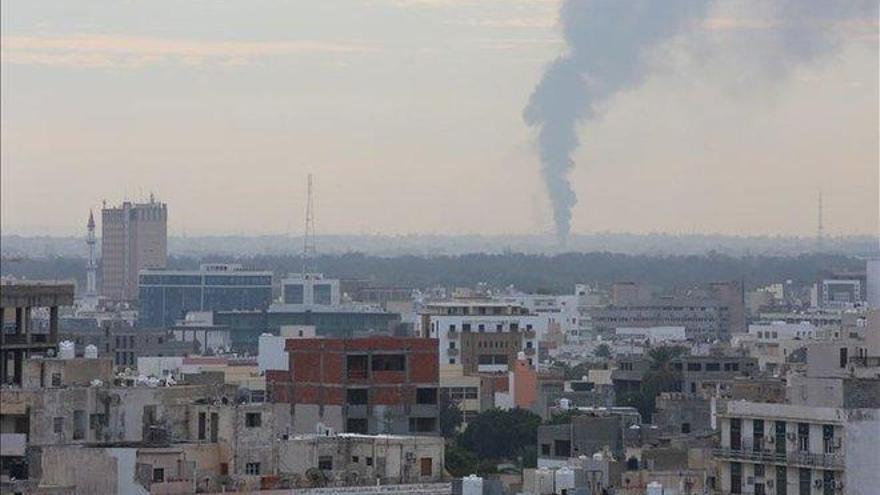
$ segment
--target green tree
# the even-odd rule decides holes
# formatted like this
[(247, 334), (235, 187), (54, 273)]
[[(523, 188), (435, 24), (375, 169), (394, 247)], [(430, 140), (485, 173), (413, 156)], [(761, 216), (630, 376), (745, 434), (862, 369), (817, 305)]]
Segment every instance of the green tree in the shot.
[(628, 397), (624, 400), (635, 402), (645, 421), (650, 422), (655, 408), (656, 398), (660, 393), (679, 391), (682, 377), (681, 372), (673, 367), (672, 362), (679, 357), (687, 354), (687, 348), (682, 346), (661, 346), (650, 349), (647, 354), (650, 361), (650, 367), (643, 379), (641, 384), (639, 398)]
[(493, 459), (514, 459), (522, 454), (525, 447), (537, 444), (537, 429), (541, 422), (541, 417), (527, 410), (518, 408), (507, 411), (496, 408), (479, 413), (469, 424), (460, 437), (460, 444), (482, 458)]
[(452, 443), (448, 443), (445, 449), (445, 465), (450, 474), (455, 477), (462, 477), (472, 474), (476, 474), (479, 470), (479, 459), (476, 454), (467, 449)]
[(463, 416), (458, 403), (450, 399), (447, 394), (441, 394), (439, 401), (439, 423), (440, 431), (443, 437), (449, 439), (454, 437), (463, 420)]
[(607, 344), (603, 343), (596, 347), (596, 348), (593, 352), (594, 356), (607, 359), (612, 357), (611, 347)]

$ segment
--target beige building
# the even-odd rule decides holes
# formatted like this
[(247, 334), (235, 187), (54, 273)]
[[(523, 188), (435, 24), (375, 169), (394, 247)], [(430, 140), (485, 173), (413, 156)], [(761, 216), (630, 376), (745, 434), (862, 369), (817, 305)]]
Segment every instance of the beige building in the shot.
[(167, 204), (155, 201), (152, 197), (149, 203), (132, 203), (127, 201), (117, 207), (103, 208), (102, 213), (102, 288), (101, 292), (103, 296), (113, 300), (124, 300), (131, 301), (137, 299), (138, 290), (137, 283), (139, 270), (146, 268), (165, 268), (167, 261)]

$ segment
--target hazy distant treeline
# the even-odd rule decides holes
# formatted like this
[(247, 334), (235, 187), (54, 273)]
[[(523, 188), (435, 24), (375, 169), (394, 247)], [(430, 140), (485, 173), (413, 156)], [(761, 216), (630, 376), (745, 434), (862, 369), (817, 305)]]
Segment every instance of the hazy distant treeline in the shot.
[[(737, 257), (713, 253), (706, 255), (656, 256), (604, 253), (573, 253), (556, 255), (502, 254), (473, 254), (450, 256), (405, 256), (383, 257), (354, 253), (319, 256), (316, 263), (318, 271), (336, 278), (368, 280), (377, 286), (401, 286), (419, 288), (434, 286), (470, 286), (484, 282), (496, 287), (513, 285), (522, 290), (561, 293), (569, 293), (577, 283), (587, 283), (607, 287), (615, 281), (636, 281), (649, 283), (662, 288), (689, 287), (721, 280), (744, 280), (748, 288), (791, 279), (796, 285), (811, 283), (825, 270), (862, 271), (865, 267), (864, 260), (850, 256), (817, 254), (794, 256), (749, 256)], [(85, 258), (28, 259), (2, 263), (2, 274), (33, 279), (77, 279), (82, 286), (85, 275)], [(168, 267), (181, 269), (194, 268), (205, 262), (236, 262), (251, 268), (271, 270), (278, 276), (299, 271), (303, 263), (299, 256), (259, 255), (249, 257), (215, 256), (197, 257), (171, 256)]]

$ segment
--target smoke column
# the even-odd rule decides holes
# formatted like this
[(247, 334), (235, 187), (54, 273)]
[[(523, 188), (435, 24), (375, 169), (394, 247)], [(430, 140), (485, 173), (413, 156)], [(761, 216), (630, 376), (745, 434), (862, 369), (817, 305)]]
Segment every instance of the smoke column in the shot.
[[(651, 69), (646, 57), (650, 49), (674, 37), (686, 28), (698, 31), (713, 4), (724, 3), (718, 0), (564, 0), (560, 12), (560, 20), (567, 51), (549, 65), (532, 94), (523, 114), (526, 124), (538, 129), (537, 141), (542, 175), (552, 205), (556, 232), (561, 244), (565, 243), (570, 231), (571, 211), (578, 200), (567, 177), (574, 164), (572, 156), (580, 143), (577, 132), (579, 123), (595, 118), (602, 104), (619, 92), (640, 85)], [(747, 46), (758, 71), (776, 79), (789, 72), (792, 66), (836, 49), (837, 41), (833, 27), (835, 22), (859, 19), (876, 22), (877, 4), (876, 0), (806, 0), (742, 1), (727, 3), (741, 13), (747, 10), (764, 18), (771, 28), (759, 33), (739, 32), (733, 37), (716, 37), (734, 45)], [(712, 46), (711, 38), (698, 36), (689, 37), (688, 42), (706, 45), (700, 47), (713, 56), (721, 56), (726, 46)]]

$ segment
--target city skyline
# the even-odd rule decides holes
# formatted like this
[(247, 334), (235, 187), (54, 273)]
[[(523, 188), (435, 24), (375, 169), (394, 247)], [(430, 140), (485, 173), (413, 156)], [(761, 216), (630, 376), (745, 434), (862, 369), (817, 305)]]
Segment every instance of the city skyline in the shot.
[[(72, 10), (61, 3), (4, 2), (2, 60), (2, 221), (5, 233), (79, 235), (89, 209), (155, 194), (169, 204), (169, 234), (299, 234), (303, 224), (307, 173), (315, 174), (317, 234), (370, 233), (512, 234), (553, 232), (553, 213), (541, 178), (534, 133), (522, 120), (522, 112), (545, 67), (566, 49), (557, 22), (558, 2), (389, 1), (285, 5), (250, 3), (247, 16), (240, 16), (242, 5), (117, 8), (103, 1)], [(878, 235), (878, 122), (876, 18), (818, 19), (840, 36), (833, 49), (787, 68), (783, 76), (766, 76), (767, 68), (736, 64), (745, 56), (729, 46), (784, 27), (769, 21), (753, 2), (718, 2), (702, 21), (651, 53), (664, 62), (651, 69), (641, 84), (613, 97), (597, 118), (578, 127), (582, 144), (569, 177), (579, 199), (573, 210), (572, 232), (703, 233), (812, 236), (816, 233), (816, 192), (823, 190), (825, 234)], [(701, 37), (722, 40), (709, 45), (716, 57), (698, 52)], [(54, 198), (65, 197), (63, 210)]]

